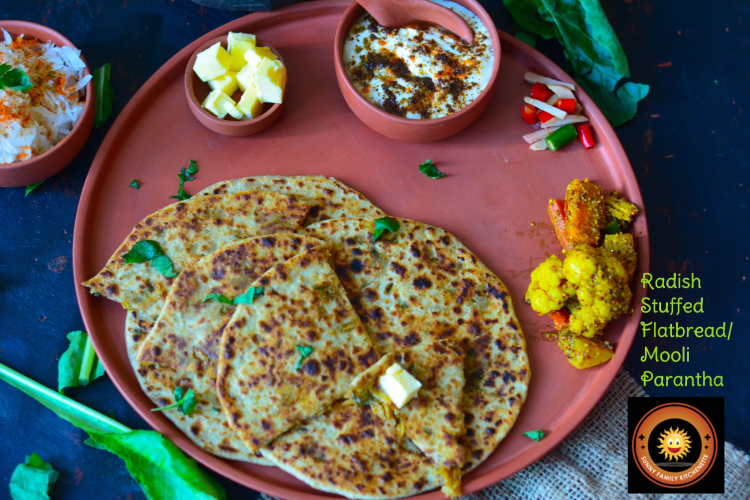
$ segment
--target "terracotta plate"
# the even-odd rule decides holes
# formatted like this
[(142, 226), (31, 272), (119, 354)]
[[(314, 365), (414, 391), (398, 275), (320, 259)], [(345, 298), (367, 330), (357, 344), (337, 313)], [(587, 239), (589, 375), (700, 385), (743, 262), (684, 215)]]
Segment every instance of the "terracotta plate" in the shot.
[[(546, 214), (548, 199), (563, 197), (567, 183), (574, 178), (587, 178), (603, 185), (607, 191), (618, 189), (640, 207), (644, 207), (636, 180), (623, 149), (601, 113), (583, 92), (578, 93), (600, 144), (587, 152), (576, 142), (560, 152), (531, 152), (521, 136), (532, 129), (520, 119), (521, 98), (531, 90), (521, 76), (529, 68), (560, 79), (569, 79), (560, 68), (534, 50), (501, 32), (503, 50), (498, 89), (485, 113), (466, 130), (444, 141), (424, 144), (405, 143), (386, 138), (368, 128), (349, 110), (336, 84), (332, 55), (335, 28), (349, 0), (324, 0), (242, 18), (209, 33), (178, 53), (143, 86), (116, 120), (99, 151), (84, 186), (76, 222), (73, 255), (78, 297), (85, 324), (110, 376), (122, 394), (147, 422), (204, 465), (246, 486), (281, 498), (330, 498), (275, 468), (248, 465), (216, 458), (193, 445), (161, 414), (148, 411), (153, 406), (138, 385), (127, 359), (124, 340), (125, 312), (119, 304), (91, 296), (79, 283), (95, 275), (139, 220), (172, 202), (168, 197), (177, 193), (179, 169), (195, 158), (201, 171), (185, 187), (190, 194), (220, 180), (265, 174), (333, 176), (361, 192), (390, 214), (426, 222), (453, 232), (508, 285), (528, 343), (533, 375), (527, 401), (514, 428), (491, 457), (463, 480), (466, 494), (508, 477), (548, 453), (587, 416), (616, 375), (636, 334), (640, 313), (621, 319), (608, 327), (606, 338), (617, 345), (615, 359), (598, 368), (580, 371), (571, 367), (555, 344), (543, 341), (539, 331), (550, 330), (550, 321), (537, 317), (523, 301), (531, 270), (550, 254), (561, 252)], [(199, 45), (230, 30), (257, 34), (278, 49), (288, 63), (290, 96), (285, 112), (273, 126), (258, 135), (237, 138), (219, 135), (203, 127), (190, 113), (183, 94), (183, 73), (189, 57)], [(641, 272), (648, 269), (648, 233), (643, 211), (635, 223)], [(433, 160), (447, 175), (438, 181), (424, 177), (416, 167), (427, 159)], [(537, 444), (521, 434), (525, 431), (542, 428), (548, 436)], [(127, 187), (134, 178), (141, 183), (140, 191)], [(419, 498), (443, 498), (438, 491)]]

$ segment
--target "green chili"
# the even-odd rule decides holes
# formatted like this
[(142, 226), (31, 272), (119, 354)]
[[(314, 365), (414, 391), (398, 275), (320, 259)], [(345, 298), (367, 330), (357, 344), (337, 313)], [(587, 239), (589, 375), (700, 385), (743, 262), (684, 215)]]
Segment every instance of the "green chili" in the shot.
[(556, 131), (546, 138), (546, 143), (549, 149), (553, 151), (556, 151), (565, 146), (577, 138), (577, 132), (575, 128), (572, 124), (567, 124)]

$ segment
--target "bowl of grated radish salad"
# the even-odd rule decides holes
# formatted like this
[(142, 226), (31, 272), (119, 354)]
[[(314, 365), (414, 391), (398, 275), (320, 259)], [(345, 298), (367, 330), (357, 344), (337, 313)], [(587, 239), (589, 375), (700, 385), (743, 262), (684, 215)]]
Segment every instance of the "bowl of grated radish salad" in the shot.
[(95, 94), (91, 73), (79, 50), (66, 38), (52, 29), (34, 23), (19, 21), (0, 21), (0, 187), (24, 186), (44, 180), (60, 171), (71, 162), (80, 151), (90, 134), (95, 114)]

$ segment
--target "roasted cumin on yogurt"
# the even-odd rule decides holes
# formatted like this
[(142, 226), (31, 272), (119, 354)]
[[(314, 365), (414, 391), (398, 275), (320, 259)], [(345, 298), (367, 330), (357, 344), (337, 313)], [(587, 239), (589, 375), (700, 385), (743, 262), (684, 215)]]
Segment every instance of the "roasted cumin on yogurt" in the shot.
[(395, 115), (412, 119), (439, 118), (455, 112), (470, 104), (487, 86), (491, 77), (494, 55), (492, 43), (486, 27), (474, 13), (452, 1), (432, 0), (451, 9), (465, 19), (476, 35), (474, 43), (470, 46), (451, 32), (437, 26), (415, 25), (394, 29), (381, 26), (367, 12), (356, 21), (347, 35), (343, 50), (343, 60), (348, 77), (360, 93), (370, 102)]

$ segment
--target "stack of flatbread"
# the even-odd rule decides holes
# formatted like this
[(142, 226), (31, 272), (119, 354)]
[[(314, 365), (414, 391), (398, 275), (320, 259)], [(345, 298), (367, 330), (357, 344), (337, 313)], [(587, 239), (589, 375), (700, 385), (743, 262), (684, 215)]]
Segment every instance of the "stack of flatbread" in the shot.
[[(450, 497), (460, 495), (461, 476), (483, 462), (510, 430), (526, 398), (530, 372), (524, 337), (505, 285), (451, 234), (412, 220), (396, 219), (399, 229), (373, 240), (375, 220), (386, 215), (362, 195), (332, 178), (267, 176), (227, 181), (208, 187), (192, 198), (169, 206), (141, 220), (100, 273), (85, 284), (92, 292), (121, 303), (128, 310), (125, 328), (128, 356), (143, 390), (159, 408), (174, 404), (176, 396), (192, 389), (196, 403), (163, 411), (199, 447), (221, 457), (279, 467), (316, 488), (354, 498), (399, 498), (439, 487)], [(399, 410), (379, 388), (378, 380), (393, 363), (398, 363), (423, 384), (417, 395)], [(156, 242), (171, 262), (173, 273), (164, 273), (147, 261), (134, 262), (126, 257), (140, 241)]]

